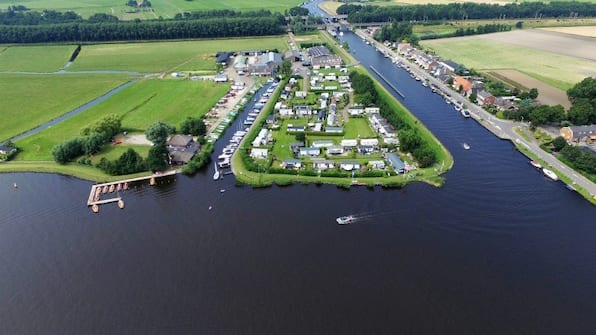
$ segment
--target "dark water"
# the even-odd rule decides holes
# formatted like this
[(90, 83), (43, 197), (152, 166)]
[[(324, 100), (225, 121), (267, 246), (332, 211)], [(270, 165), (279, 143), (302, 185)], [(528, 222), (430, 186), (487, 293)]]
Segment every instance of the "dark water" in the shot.
[[(588, 202), (534, 170), (509, 142), (499, 140), (472, 120), (467, 120), (353, 35), (345, 33), (352, 49), (365, 65), (373, 64), (407, 96), (403, 101), (451, 151), (456, 161), (441, 190), (418, 182), (400, 190), (354, 188), (346, 192), (333, 186), (298, 185), (263, 189), (236, 187), (232, 175), (214, 183), (211, 169), (194, 177), (176, 176), (155, 187), (139, 186), (123, 194), (127, 207), (103, 206), (96, 216), (84, 205), (91, 183), (64, 176), (40, 174), (0, 174), (0, 334), (474, 334), (593, 334), (596, 330), (596, 210)], [(333, 219), (353, 212), (363, 219), (346, 226), (338, 226)], [(461, 142), (471, 143), (472, 149), (464, 152)]]

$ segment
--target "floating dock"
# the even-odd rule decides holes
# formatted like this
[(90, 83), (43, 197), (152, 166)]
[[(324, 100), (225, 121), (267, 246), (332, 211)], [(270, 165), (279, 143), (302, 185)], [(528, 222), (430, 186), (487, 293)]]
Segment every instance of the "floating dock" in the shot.
[(388, 85), (397, 93), (403, 98), (405, 99), (405, 95), (402, 93), (391, 83), (372, 65), (370, 65), (371, 70), (383, 80)]
[(111, 188), (113, 185), (115, 189), (118, 184), (124, 185), (122, 184), (128, 183), (146, 181), (162, 177), (169, 176), (176, 174), (179, 171), (173, 170), (162, 173), (150, 175), (148, 176), (133, 178), (117, 181), (93, 185), (92, 184), (87, 203), (87, 206), (99, 205), (104, 204), (121, 201), (123, 199), (119, 196), (113, 197), (114, 198), (102, 199), (96, 200), (96, 194), (103, 195), (108, 193), (102, 193), (101, 190), (105, 187)]

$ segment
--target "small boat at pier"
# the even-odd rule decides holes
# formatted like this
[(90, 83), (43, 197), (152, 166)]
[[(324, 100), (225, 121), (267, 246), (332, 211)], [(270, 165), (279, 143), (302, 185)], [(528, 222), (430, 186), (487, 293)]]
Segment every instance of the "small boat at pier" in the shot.
[(123, 190), (127, 190), (129, 187), (128, 182), (125, 182), (123, 186)]
[(104, 185), (102, 189), (102, 193), (104, 193), (104, 194), (108, 192), (108, 186), (106, 185)]
[(124, 209), (124, 202), (121, 198), (119, 201), (118, 199), (118, 206), (120, 209)]
[(466, 118), (470, 118), (471, 116), (470, 111), (467, 109), (462, 109), (461, 112), (462, 116), (464, 116)]
[(122, 189), (122, 184), (120, 183), (118, 183), (116, 187), (116, 191), (121, 191)]
[(350, 216), (344, 216), (336, 218), (336, 222), (341, 225), (345, 225), (350, 223), (356, 220), (356, 218), (352, 215), (348, 215)]
[(109, 187), (109, 193), (111, 193), (115, 191), (115, 185), (113, 184), (112, 183)]
[(151, 177), (149, 183), (151, 186), (152, 186), (156, 184), (155, 178), (153, 177)]
[(91, 208), (94, 213), (98, 213), (99, 211), (99, 206), (97, 204), (93, 204)]
[(538, 162), (537, 162), (533, 160), (532, 159), (529, 163), (534, 167), (538, 169), (542, 169), (541, 163), (540, 165)]
[(542, 170), (545, 176), (546, 176), (555, 181), (559, 180), (559, 177), (552, 171), (548, 169), (544, 168)]

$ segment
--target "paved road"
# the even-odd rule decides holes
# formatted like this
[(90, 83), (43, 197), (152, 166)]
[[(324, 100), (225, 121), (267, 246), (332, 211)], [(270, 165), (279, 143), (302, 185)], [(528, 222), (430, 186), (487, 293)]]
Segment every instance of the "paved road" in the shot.
[[(509, 120), (503, 120), (496, 118), (491, 114), (482, 108), (470, 102), (456, 91), (454, 91), (419, 67), (412, 63), (410, 68), (415, 75), (433, 84), (444, 92), (448, 92), (454, 100), (461, 105), (465, 103), (470, 111), (473, 118), (490, 131), (500, 138), (504, 139), (508, 139), (530, 150), (533, 154), (559, 172), (558, 175), (563, 174), (569, 178), (573, 183), (575, 187), (579, 186), (588, 191), (592, 196), (596, 196), (596, 184), (570, 168), (555, 157), (541, 149), (536, 143), (526, 141), (522, 136), (515, 132), (515, 128), (519, 128), (520, 124)], [(357, 30), (356, 34), (362, 38), (367, 39), (373, 45), (380, 50), (389, 54), (392, 58), (396, 58), (409, 65), (409, 61), (382, 44), (376, 41), (369, 35), (361, 30)]]

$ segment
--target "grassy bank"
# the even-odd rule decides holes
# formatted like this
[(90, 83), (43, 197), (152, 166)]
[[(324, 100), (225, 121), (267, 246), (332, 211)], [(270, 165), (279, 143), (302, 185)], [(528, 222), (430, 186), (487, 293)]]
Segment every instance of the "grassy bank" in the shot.
[(4, 140), (28, 130), (66, 113), (90, 101), (127, 81), (131, 77), (124, 75), (31, 75), (7, 74), (0, 74), (0, 115), (2, 122), (0, 129), (0, 141)]
[(17, 71), (40, 72), (53, 72), (62, 69), (69, 60), (76, 47), (75, 45), (57, 45), (29, 46), (12, 45), (8, 46), (0, 46), (0, 71)]

